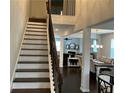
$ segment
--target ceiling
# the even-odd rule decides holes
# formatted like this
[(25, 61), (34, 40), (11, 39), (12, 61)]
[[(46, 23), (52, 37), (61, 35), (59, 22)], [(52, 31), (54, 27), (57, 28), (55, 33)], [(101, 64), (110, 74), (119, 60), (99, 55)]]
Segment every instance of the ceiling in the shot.
[(65, 33), (69, 31), (72, 31), (73, 30), (75, 26), (74, 25), (70, 25), (58, 24), (53, 24), (54, 31), (55, 33), (63, 35)]
[[(75, 27), (75, 25), (69, 24), (71, 25), (67, 24), (53, 24), (53, 27), (56, 34), (64, 36), (72, 35), (72, 36), (76, 35), (74, 36), (79, 36), (80, 37), (81, 36), (81, 32), (79, 31), (74, 31)], [(91, 26), (92, 30), (92, 33), (96, 33), (97, 32), (97, 34), (105, 34), (114, 32), (114, 19), (112, 19), (107, 21)], [(96, 30), (97, 28), (97, 31)]]
[(92, 28), (103, 29), (112, 29), (113, 31), (114, 27), (114, 19), (111, 19), (111, 20), (100, 23), (96, 25), (92, 26)]
[[(109, 34), (114, 32), (114, 30), (110, 30), (100, 29), (91, 29), (91, 37), (93, 37), (97, 34), (98, 35)], [(72, 38), (83, 38), (83, 31), (81, 31), (67, 36), (65, 37)], [(58, 36), (58, 35), (57, 34), (57, 36)]]

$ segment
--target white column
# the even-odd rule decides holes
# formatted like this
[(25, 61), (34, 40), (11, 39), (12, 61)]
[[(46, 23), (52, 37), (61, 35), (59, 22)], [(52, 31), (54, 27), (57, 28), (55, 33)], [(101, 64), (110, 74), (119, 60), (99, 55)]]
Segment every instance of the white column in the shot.
[(63, 57), (64, 45), (64, 39), (61, 35), (60, 38), (60, 62), (59, 66), (62, 67), (63, 67)]
[(83, 30), (83, 53), (82, 62), (83, 60), (82, 64), (81, 79), (81, 87), (80, 88), (82, 92), (89, 92), (90, 90), (89, 89), (89, 85), (90, 71), (90, 41), (91, 37), (90, 39), (91, 35), (91, 28), (87, 28)]

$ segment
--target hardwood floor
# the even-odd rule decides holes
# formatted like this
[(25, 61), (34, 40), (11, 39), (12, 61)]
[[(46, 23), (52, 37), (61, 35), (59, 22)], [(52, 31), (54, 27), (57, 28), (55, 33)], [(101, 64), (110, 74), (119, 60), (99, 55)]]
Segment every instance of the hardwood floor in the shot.
[[(80, 90), (81, 75), (81, 69), (79, 68), (61, 68), (61, 72), (63, 77), (63, 83), (60, 89), (61, 89), (61, 93), (82, 93)], [(90, 93), (97, 93), (97, 86), (95, 78), (95, 75), (91, 73), (90, 76)]]

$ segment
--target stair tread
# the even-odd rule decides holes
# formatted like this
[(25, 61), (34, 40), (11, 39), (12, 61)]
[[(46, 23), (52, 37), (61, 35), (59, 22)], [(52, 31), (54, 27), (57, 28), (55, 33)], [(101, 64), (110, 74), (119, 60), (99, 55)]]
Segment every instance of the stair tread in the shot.
[(47, 24), (43, 23), (30, 22), (28, 22), (27, 25), (31, 25), (38, 26), (47, 26)]
[(46, 19), (40, 18), (29, 18), (29, 22), (33, 22), (42, 23), (46, 23), (48, 21)]
[(29, 48), (21, 48), (21, 50), (42, 50), (47, 51), (49, 49), (37, 49), (31, 48), (33, 49)]
[(30, 25), (48, 25), (45, 23), (33, 22), (28, 21), (27, 24)]
[(31, 30), (26, 30), (26, 32), (35, 32), (46, 33), (48, 31), (43, 30), (45, 31), (41, 31)]
[(13, 82), (50, 82), (49, 78), (15, 78)]
[(33, 49), (29, 48), (21, 48), (21, 50), (38, 50), (47, 51), (49, 49), (37, 49), (31, 48)]
[(38, 26), (34, 25), (27, 25), (27, 27), (46, 27), (48, 26), (44, 26), (36, 25)]
[(28, 28), (31, 29), (48, 29), (45, 27), (27, 27), (28, 30)]
[(43, 88), (41, 89), (13, 89), (11, 93), (50, 93), (50, 88)]
[(20, 54), (20, 56), (41, 56), (48, 57), (48, 55), (44, 55), (34, 54), (36, 55), (30, 54)]
[(44, 44), (36, 43), (23, 43), (23, 45), (46, 45), (48, 44)]
[(47, 31), (47, 29), (38, 29), (32, 28), (34, 29), (30, 28), (25, 29), (27, 30), (34, 31)]
[(24, 40), (46, 40), (48, 39), (44, 39), (32, 38), (24, 38)]
[(19, 61), (18, 64), (48, 64), (48, 61)]
[(49, 72), (49, 69), (16, 69), (16, 72)]

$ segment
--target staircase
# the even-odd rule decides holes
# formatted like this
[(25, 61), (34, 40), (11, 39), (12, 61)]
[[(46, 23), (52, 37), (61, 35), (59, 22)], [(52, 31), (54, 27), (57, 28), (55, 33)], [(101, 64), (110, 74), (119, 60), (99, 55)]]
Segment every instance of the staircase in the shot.
[(19, 55), (18, 62), (16, 66), (16, 70), (11, 93), (51, 93), (50, 90), (50, 85), (49, 72), (48, 55), (47, 37), (47, 26), (46, 21), (39, 21), (35, 20), (34, 19), (32, 23), (30, 19), (28, 23), (27, 21), (27, 25), (23, 40), (21, 47), (20, 53)]

